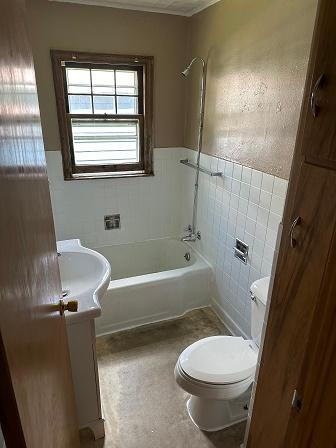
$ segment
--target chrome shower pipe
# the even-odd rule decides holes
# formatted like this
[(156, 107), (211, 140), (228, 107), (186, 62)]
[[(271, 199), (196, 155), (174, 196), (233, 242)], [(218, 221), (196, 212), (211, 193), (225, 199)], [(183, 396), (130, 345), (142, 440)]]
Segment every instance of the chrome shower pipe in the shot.
[(200, 157), (202, 149), (203, 136), (204, 118), (205, 101), (206, 83), (206, 79), (207, 65), (204, 59), (200, 57), (194, 57), (191, 61), (187, 67), (182, 71), (182, 76), (187, 77), (191, 68), (195, 62), (201, 62), (202, 67), (202, 71), (200, 91), (200, 116), (198, 132), (197, 145), (197, 155), (194, 194), (193, 209), (191, 230), (190, 234), (186, 237), (181, 239), (189, 241), (194, 241), (201, 235), (197, 231), (197, 216), (198, 194), (199, 184), (200, 162)]

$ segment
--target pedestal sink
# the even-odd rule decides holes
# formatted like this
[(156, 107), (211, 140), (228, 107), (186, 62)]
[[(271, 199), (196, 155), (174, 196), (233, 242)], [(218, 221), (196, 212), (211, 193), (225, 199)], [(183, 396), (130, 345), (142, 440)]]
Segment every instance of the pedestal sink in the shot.
[(106, 291), (110, 280), (111, 270), (109, 263), (101, 254), (82, 246), (79, 239), (57, 241), (57, 248), (63, 296), (63, 301), (78, 300), (78, 311), (73, 313), (65, 310), (65, 315), (67, 330), (71, 363), (78, 417), (80, 429), (87, 427), (92, 429), (95, 439), (103, 438), (105, 434), (101, 405), (96, 351), (94, 318), (99, 317), (101, 313), (99, 300)]
[(79, 239), (71, 239), (73, 240), (58, 241), (57, 246), (59, 266), (64, 300), (69, 300), (74, 299), (78, 301), (78, 312), (74, 313), (66, 312), (66, 319), (72, 322), (98, 317), (101, 313), (101, 309), (99, 300), (106, 291), (110, 280), (111, 270), (109, 263), (104, 256), (93, 250), (83, 247)]

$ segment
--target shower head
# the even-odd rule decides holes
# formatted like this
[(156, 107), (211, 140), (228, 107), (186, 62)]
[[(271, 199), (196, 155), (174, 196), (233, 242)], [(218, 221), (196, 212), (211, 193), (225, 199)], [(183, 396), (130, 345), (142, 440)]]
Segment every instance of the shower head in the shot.
[(193, 58), (187, 67), (181, 72), (182, 76), (187, 77), (191, 68), (194, 63), (194, 62), (199, 61), (202, 63), (203, 70), (204, 70), (205, 64), (205, 62), (203, 58), (199, 57), (194, 57), (196, 58)]
[(181, 72), (182, 76), (187, 77), (189, 73), (190, 66), (188, 67), (184, 70)]

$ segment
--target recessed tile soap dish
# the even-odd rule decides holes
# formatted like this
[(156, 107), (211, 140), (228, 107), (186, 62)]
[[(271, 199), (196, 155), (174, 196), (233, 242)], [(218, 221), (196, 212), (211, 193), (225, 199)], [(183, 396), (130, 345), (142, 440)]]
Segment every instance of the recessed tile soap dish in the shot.
[(247, 244), (240, 240), (241, 239), (236, 238), (236, 243), (234, 249), (234, 256), (237, 258), (245, 264), (247, 264), (248, 253), (249, 247)]

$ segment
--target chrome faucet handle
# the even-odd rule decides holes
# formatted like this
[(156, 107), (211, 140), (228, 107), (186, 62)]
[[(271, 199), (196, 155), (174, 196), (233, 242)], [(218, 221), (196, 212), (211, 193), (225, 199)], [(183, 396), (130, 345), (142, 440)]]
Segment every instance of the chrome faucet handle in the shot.
[(191, 233), (192, 231), (192, 227), (190, 224), (184, 227), (184, 231), (189, 232)]
[(198, 239), (199, 240), (201, 240), (201, 234), (199, 230), (196, 234), (195, 234), (191, 232), (187, 235), (182, 237), (181, 240), (181, 241), (188, 242), (194, 242)]
[(196, 241), (196, 235), (192, 233), (190, 233), (187, 235), (182, 237), (181, 240), (181, 241), (186, 242), (192, 242)]

